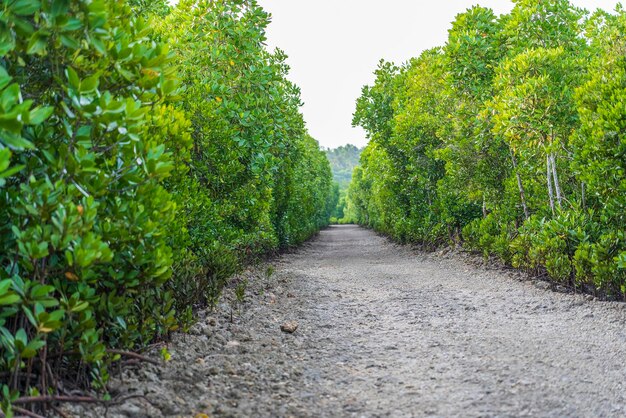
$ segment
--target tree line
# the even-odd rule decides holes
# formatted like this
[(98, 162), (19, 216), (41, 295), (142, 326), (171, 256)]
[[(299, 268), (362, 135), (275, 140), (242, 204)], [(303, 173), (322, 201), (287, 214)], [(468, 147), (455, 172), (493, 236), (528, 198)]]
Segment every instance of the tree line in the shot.
[(349, 210), (347, 207), (347, 193), (351, 180), (354, 169), (359, 163), (361, 149), (351, 144), (347, 144), (333, 149), (328, 149), (325, 151), (330, 164), (335, 184), (333, 189), (334, 197), (337, 201), (336, 208), (332, 211), (330, 220), (332, 224), (343, 223), (352, 223), (353, 221), (350, 216)]
[(353, 124), (364, 127), (370, 139), (350, 184), (349, 199), (358, 221), (404, 242), (414, 242), (430, 248), (457, 242), (488, 256), (494, 255), (510, 265), (543, 274), (571, 288), (602, 293), (615, 299), (626, 296), (626, 73), (626, 13), (620, 6), (612, 13), (601, 10), (590, 13), (564, 0), (516, 0), (512, 12), (497, 17), (491, 9), (476, 6), (455, 17), (445, 45), (428, 50), (401, 66), (382, 60), (375, 72), (375, 84), (364, 87), (356, 105)]
[(287, 79), (286, 55), (280, 50), (269, 52), (264, 43), (270, 16), (253, 0), (182, 0), (173, 9), (163, 0), (1, 0), (0, 25), (0, 407), (7, 417), (24, 408), (23, 395), (57, 396), (88, 387), (105, 390), (110, 364), (120, 358), (119, 350), (137, 350), (193, 323), (193, 309), (215, 302), (227, 277), (255, 257), (302, 242), (327, 224), (334, 206), (330, 163), (316, 141), (307, 134), (300, 109), (299, 89)]

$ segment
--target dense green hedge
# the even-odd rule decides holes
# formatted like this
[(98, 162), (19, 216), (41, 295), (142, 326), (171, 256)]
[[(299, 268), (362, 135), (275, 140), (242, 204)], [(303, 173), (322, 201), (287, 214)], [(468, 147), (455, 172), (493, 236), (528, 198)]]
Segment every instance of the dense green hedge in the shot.
[(10, 416), (12, 401), (24, 394), (59, 394), (55, 379), (66, 378), (65, 390), (91, 385), (102, 389), (108, 377), (106, 366), (116, 359), (109, 348), (137, 349), (192, 321), (192, 307), (209, 303), (219, 294), (224, 278), (257, 255), (302, 242), (327, 223), (333, 203), (330, 164), (316, 142), (307, 135), (301, 115), (298, 89), (287, 80), (283, 52), (269, 53), (263, 45), (268, 16), (254, 1), (183, 1), (170, 12), (165, 2), (110, 0), (2, 0), (0, 26), (0, 407)]
[(626, 293), (626, 158), (624, 104), (626, 100), (626, 61), (624, 57), (626, 14), (621, 8), (611, 15), (600, 10), (593, 14), (577, 8), (565, 0), (517, 0), (511, 14), (496, 17), (490, 9), (475, 7), (456, 17), (445, 46), (430, 50), (399, 68), (383, 61), (376, 72), (376, 84), (364, 88), (354, 116), (354, 124), (364, 127), (370, 138), (350, 187), (349, 200), (359, 221), (405, 242), (414, 242), (433, 247), (455, 241), (488, 255), (492, 254), (517, 267), (532, 269), (567, 285), (601, 292), (621, 299)]

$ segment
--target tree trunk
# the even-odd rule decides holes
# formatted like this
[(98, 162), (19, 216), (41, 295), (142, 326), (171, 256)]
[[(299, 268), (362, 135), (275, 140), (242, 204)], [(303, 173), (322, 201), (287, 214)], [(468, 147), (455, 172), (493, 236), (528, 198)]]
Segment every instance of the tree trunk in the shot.
[(550, 154), (552, 170), (556, 195), (557, 200), (559, 208), (561, 207), (562, 201), (562, 192), (560, 186), (556, 164), (556, 157), (554, 153)]
[(521, 177), (518, 171), (517, 166), (517, 162), (514, 153), (512, 149), (510, 149), (510, 152), (512, 160), (513, 167), (515, 172), (519, 190), (520, 194), (520, 197), (524, 213), (525, 219), (529, 219), (529, 213), (525, 197), (525, 193)]
[(486, 201), (484, 194), (483, 197), (482, 208), (483, 218), (486, 218), (488, 213), (487, 214)]
[(554, 195), (552, 182), (552, 178), (553, 174), (551, 164), (551, 158), (549, 153), (546, 157), (546, 167), (547, 183), (549, 199), (550, 207), (553, 215), (555, 214)]

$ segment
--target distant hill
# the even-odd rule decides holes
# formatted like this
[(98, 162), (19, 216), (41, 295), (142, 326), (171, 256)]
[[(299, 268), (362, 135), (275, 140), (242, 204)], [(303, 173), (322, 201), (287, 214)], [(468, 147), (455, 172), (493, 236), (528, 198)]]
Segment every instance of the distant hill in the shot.
[(350, 144), (349, 144), (333, 149), (326, 150), (327, 156), (330, 162), (331, 167), (334, 179), (339, 185), (340, 191), (345, 191), (348, 187), (350, 183), (354, 167), (358, 165), (360, 156), (362, 149)]

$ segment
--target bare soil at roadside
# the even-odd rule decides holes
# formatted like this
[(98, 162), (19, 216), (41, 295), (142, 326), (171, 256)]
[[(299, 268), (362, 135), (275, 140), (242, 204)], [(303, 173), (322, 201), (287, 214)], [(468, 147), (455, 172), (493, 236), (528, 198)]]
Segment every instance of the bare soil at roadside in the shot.
[[(168, 346), (172, 359), (163, 365), (144, 364), (127, 369), (111, 381), (112, 392), (140, 396), (110, 408), (73, 405), (64, 408), (68, 415), (90, 417), (192, 417), (202, 413), (212, 417), (510, 417), (557, 417), (626, 416), (626, 304), (596, 301), (587, 296), (547, 291), (520, 273), (476, 265), (476, 258), (458, 253), (423, 254), (394, 244), (370, 231), (354, 226), (338, 226), (322, 231), (318, 237), (294, 253), (284, 255), (274, 262), (275, 273), (268, 278), (263, 269), (249, 271), (243, 276), (249, 280), (245, 303), (232, 310), (233, 290), (227, 292), (216, 312), (204, 311), (189, 334), (177, 334)], [(294, 320), (298, 326), (294, 333), (281, 332), (281, 325)], [(147, 355), (159, 356), (157, 349)]]

